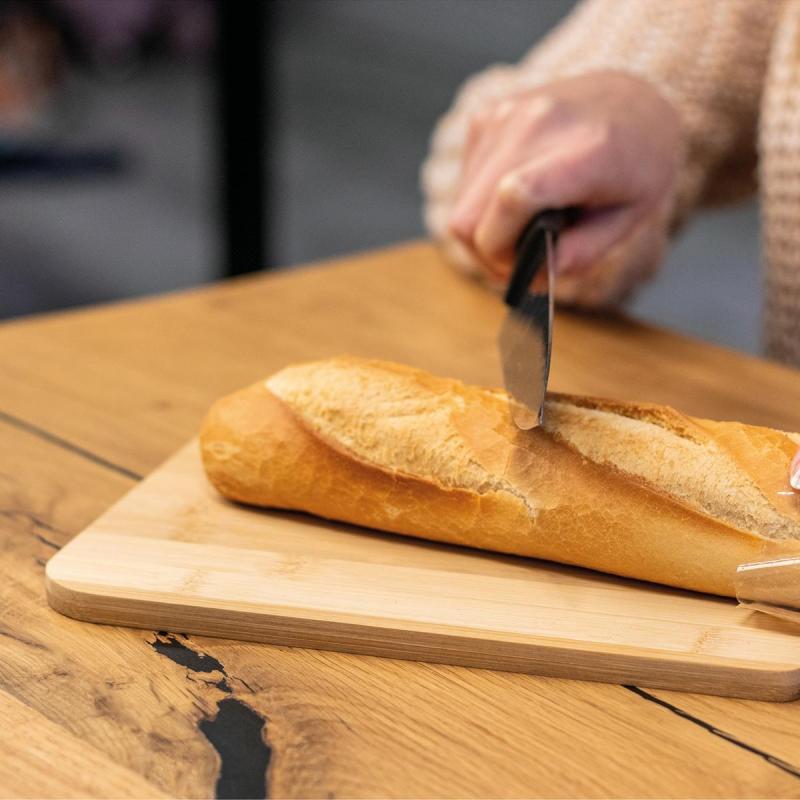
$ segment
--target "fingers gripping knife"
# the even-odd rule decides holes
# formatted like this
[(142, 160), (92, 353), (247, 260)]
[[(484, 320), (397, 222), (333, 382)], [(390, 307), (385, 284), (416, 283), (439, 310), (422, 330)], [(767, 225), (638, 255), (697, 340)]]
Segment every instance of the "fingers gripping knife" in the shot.
[(505, 387), (511, 399), (511, 415), (518, 428), (527, 430), (542, 424), (551, 353), (554, 306), (555, 250), (559, 234), (577, 216), (574, 209), (543, 211), (532, 220), (521, 235), (517, 245), (515, 267), (505, 297), (508, 311), (499, 334), (499, 343)]

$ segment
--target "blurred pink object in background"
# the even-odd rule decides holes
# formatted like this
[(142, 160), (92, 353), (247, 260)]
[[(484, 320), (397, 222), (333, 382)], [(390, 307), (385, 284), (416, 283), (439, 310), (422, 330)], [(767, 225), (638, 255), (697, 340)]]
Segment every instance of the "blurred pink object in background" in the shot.
[(54, 4), (70, 22), (76, 34), (97, 63), (109, 65), (120, 64), (136, 60), (143, 42), (160, 36), (168, 49), (184, 54), (192, 54), (205, 51), (210, 47), (213, 37), (213, 9), (210, 0), (54, 0)]

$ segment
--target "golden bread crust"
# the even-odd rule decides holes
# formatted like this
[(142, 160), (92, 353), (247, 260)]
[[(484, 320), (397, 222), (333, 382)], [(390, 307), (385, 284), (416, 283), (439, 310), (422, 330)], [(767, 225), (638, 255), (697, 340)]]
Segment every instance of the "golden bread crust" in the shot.
[[(666, 407), (551, 395), (552, 418), (564, 418), (564, 429), (519, 432), (509, 423), (504, 392), (469, 387), (406, 367), (345, 357), (291, 368), (218, 401), (209, 412), (201, 433), (201, 451), (208, 478), (225, 497), (254, 505), (303, 511), (327, 518), (418, 537), (573, 564), (625, 576), (723, 595), (732, 595), (736, 565), (757, 558), (764, 541), (757, 531), (744, 529), (702, 511), (716, 485), (707, 485), (697, 499), (676, 496), (649, 481), (649, 463), (636, 475), (604, 460), (603, 441), (595, 442), (586, 433), (619, 428), (619, 446), (632, 441), (646, 453), (639, 439), (653, 431), (616, 422), (619, 417), (656, 425), (682, 439), (665, 441), (664, 447), (681, 447), (688, 441), (717, 460), (731, 459), (724, 467), (755, 496), (767, 495), (790, 460), (793, 444), (789, 436), (770, 429), (693, 419)], [(767, 509), (788, 531), (800, 518), (794, 497)], [(600, 452), (598, 460), (589, 459), (579, 448)], [(610, 453), (627, 464), (630, 452)], [(587, 411), (602, 412), (603, 418), (589, 416)]]

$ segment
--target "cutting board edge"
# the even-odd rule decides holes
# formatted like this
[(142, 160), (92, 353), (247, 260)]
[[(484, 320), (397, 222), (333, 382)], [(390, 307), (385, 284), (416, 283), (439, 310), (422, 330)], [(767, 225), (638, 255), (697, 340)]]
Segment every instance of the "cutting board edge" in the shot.
[[(61, 615), (85, 622), (146, 629), (164, 630), (288, 646), (474, 668), (526, 673), (547, 677), (642, 686), (647, 688), (700, 693), (774, 702), (789, 702), (800, 698), (800, 666), (762, 662), (747, 662), (721, 657), (693, 659), (689, 654), (678, 654), (672, 659), (625, 652), (611, 652), (572, 642), (541, 639), (535, 642), (482, 642), (466, 636), (428, 631), (405, 631), (347, 622), (305, 620), (261, 612), (240, 612), (238, 629), (228, 614), (219, 613), (219, 621), (214, 609), (127, 597), (112, 597), (73, 582), (59, 580), (50, 566), (63, 557), (63, 550), (48, 563), (45, 581), (48, 604)], [(586, 657), (590, 663), (575, 663), (575, 657)], [(331, 629), (341, 634), (332, 642)], [(416, 648), (425, 654), (415, 659)]]

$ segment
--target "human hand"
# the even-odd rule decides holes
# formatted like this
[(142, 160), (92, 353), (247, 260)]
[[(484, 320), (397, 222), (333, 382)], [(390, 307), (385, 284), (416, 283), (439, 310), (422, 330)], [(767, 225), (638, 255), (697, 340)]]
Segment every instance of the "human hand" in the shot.
[(647, 81), (619, 72), (608, 71), (557, 81), (491, 105), (472, 119), (463, 161), (461, 182), (450, 220), (450, 231), (470, 250), (493, 277), (505, 280), (510, 275), (516, 241), (531, 217), (545, 208), (578, 206), (584, 210), (582, 218), (560, 236), (557, 258), (557, 299), (591, 306), (614, 301), (657, 265), (666, 243), (680, 148), (680, 123), (676, 112)]
[(800, 491), (800, 450), (798, 450), (790, 465), (790, 483), (793, 489)]

